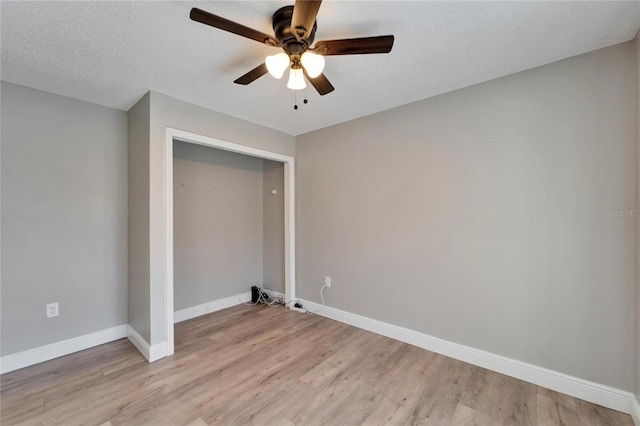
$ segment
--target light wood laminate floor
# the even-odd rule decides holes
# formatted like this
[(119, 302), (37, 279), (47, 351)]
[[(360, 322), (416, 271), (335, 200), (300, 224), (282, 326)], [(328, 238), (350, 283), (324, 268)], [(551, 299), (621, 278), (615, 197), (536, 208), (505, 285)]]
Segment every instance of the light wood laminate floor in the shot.
[(276, 424), (371, 425), (391, 424), (458, 425), (633, 425), (630, 416), (368, 332), (321, 317), (296, 313), (280, 308), (241, 305), (175, 325), (176, 354), (149, 365), (126, 338), (121, 340), (0, 376), (1, 424), (112, 425), (128, 424), (137, 425)]

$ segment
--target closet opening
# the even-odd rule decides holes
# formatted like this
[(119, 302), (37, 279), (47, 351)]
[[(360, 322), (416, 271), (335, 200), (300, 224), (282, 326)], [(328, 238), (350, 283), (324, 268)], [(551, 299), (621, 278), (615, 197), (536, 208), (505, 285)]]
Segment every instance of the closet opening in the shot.
[(284, 155), (168, 128), (165, 147), (166, 185), (166, 295), (167, 356), (174, 353), (174, 323), (182, 321), (251, 300), (251, 286), (256, 285), (280, 294), (287, 302), (295, 299), (294, 176), (294, 158)]

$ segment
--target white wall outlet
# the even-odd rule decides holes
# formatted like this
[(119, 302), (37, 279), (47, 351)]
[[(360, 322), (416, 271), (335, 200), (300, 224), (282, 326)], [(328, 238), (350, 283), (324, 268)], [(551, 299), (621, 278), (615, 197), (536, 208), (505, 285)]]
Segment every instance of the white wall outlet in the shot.
[(332, 285), (331, 277), (326, 276), (324, 282), (326, 287), (330, 288)]
[(54, 302), (56, 303), (47, 304), (46, 307), (46, 314), (47, 318), (50, 318), (59, 316), (59, 307), (58, 302)]

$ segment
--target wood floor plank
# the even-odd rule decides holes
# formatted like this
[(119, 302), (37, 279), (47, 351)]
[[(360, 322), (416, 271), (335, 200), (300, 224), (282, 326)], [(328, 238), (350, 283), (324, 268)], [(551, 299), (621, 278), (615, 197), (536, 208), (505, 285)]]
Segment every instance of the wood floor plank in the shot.
[(538, 425), (575, 425), (580, 424), (576, 406), (575, 399), (562, 394), (538, 387), (537, 406)]
[(633, 425), (630, 416), (375, 334), (315, 315), (300, 314), (278, 307), (240, 305), (179, 323), (175, 327), (175, 355), (148, 364), (130, 343), (124, 339), (0, 376), (0, 421), (3, 426), (21, 424), (77, 425), (98, 424), (105, 426), (136, 425), (176, 425), (201, 426), (217, 424), (244, 425), (410, 424), (433, 425)]
[(496, 424), (496, 420), (480, 412), (462, 404), (458, 404), (449, 423), (450, 426), (492, 426)]
[(207, 423), (202, 420), (203, 419), (199, 417), (194, 420), (188, 423), (186, 426), (208, 426)]
[(568, 395), (564, 394), (545, 388), (538, 386), (537, 391), (538, 394), (550, 398), (560, 405), (565, 407), (570, 410), (576, 412), (576, 399)]
[(460, 380), (470, 366), (460, 361), (442, 356), (438, 356), (431, 365), (431, 374), (428, 384), (424, 388), (419, 400), (419, 404), (415, 407), (408, 420), (411, 424), (439, 425), (448, 424), (459, 403), (464, 387), (464, 383)]
[[(336, 351), (331, 355), (301, 376), (300, 380), (310, 384), (315, 387), (321, 387), (323, 383), (327, 383), (344, 368), (359, 356), (365, 345), (371, 341), (371, 337), (366, 333), (356, 333), (355, 336), (346, 329), (341, 340), (350, 339), (344, 343), (344, 350)], [(340, 345), (340, 342), (335, 343)]]
[(7, 403), (3, 400), (1, 403), (0, 424), (17, 424), (28, 420), (34, 416), (44, 413), (46, 409), (43, 398), (39, 397), (31, 397), (9, 403)]
[(278, 386), (283, 386), (287, 383), (295, 383), (304, 372), (312, 368), (330, 354), (332, 350), (327, 341), (334, 341), (342, 328), (341, 324), (333, 322), (311, 333), (316, 337), (312, 346), (300, 339), (283, 341), (278, 342), (279, 348), (274, 359), (263, 359), (264, 367), (252, 377), (254, 381), (250, 393), (241, 389), (230, 404), (226, 404), (222, 409), (214, 409), (203, 418), (210, 423), (220, 423), (226, 418), (232, 423), (246, 423), (254, 420), (253, 412), (262, 412), (271, 401), (268, 397), (276, 391)]
[[(353, 365), (344, 371), (340, 380), (351, 383), (344, 387), (341, 392), (343, 396), (322, 405), (315, 410), (305, 410), (308, 417), (319, 424), (327, 424), (338, 415), (345, 424), (361, 424), (369, 415), (384, 396), (376, 388), (380, 380), (393, 369), (394, 363), (398, 361), (403, 354), (402, 348), (407, 345), (399, 342), (389, 342), (378, 347), (366, 359), (360, 358), (359, 362), (362, 362), (362, 370), (356, 369)], [(367, 371), (366, 376), (362, 376), (362, 371)]]
[(537, 425), (537, 386), (508, 376), (501, 376), (501, 383), (498, 400), (498, 406), (496, 416), (497, 421), (501, 424), (508, 425)]
[[(299, 408), (292, 418), (293, 423), (312, 423), (324, 418), (329, 413), (340, 409), (342, 402), (349, 397), (360, 386), (366, 385), (357, 379), (369, 374), (379, 360), (384, 359), (385, 355), (397, 349), (398, 345), (390, 346), (392, 342), (381, 336), (372, 334), (363, 351), (360, 352), (360, 357), (354, 357), (336, 367), (332, 374), (324, 376), (320, 383), (315, 382), (315, 391), (309, 391), (314, 395), (305, 406)], [(349, 350), (349, 344), (346, 349)]]
[[(173, 386), (175, 392), (158, 401), (154, 401), (154, 412), (147, 408), (143, 409), (146, 412), (135, 417), (143, 424), (154, 415), (159, 415), (169, 423), (179, 423), (183, 420), (181, 412), (197, 412), (208, 423), (222, 422), (228, 415), (228, 410), (234, 401), (248, 397), (255, 388), (288, 363), (295, 364), (295, 356), (301, 356), (301, 348), (298, 340), (289, 339), (285, 340), (274, 342), (264, 343), (260, 346), (279, 348), (266, 354), (255, 351), (243, 351), (221, 358), (216, 354), (212, 354), (213, 358), (209, 359), (210, 363), (215, 368), (207, 368), (203, 365), (196, 366), (196, 371), (200, 372), (200, 376), (177, 387)], [(330, 333), (332, 328), (326, 327), (320, 330), (316, 330), (312, 333), (318, 341), (322, 341), (323, 334)], [(217, 391), (218, 387), (224, 390), (219, 392), (211, 392), (211, 388)], [(308, 325), (313, 326), (317, 321), (312, 321)], [(231, 383), (231, 385), (224, 387), (225, 383)], [(215, 414), (212, 419), (210, 412)]]
[(99, 424), (110, 420), (111, 414), (122, 407), (131, 404), (140, 398), (150, 394), (156, 394), (161, 391), (167, 391), (162, 382), (155, 381), (135, 388), (130, 388), (128, 392), (121, 392), (118, 394), (111, 393), (108, 398), (103, 398), (99, 392), (92, 392), (84, 396), (69, 400), (61, 401), (57, 401), (58, 404), (47, 406), (46, 412), (32, 418), (34, 424), (72, 425)]
[(99, 365), (100, 370), (106, 375), (116, 372), (133, 365), (146, 362), (146, 359), (138, 351), (133, 348), (132, 347), (130, 351), (121, 353), (108, 360), (107, 360)]
[(633, 421), (630, 416), (616, 411), (605, 408), (601, 406), (576, 399), (576, 407), (581, 426), (634, 426)]
[[(395, 424), (399, 423), (400, 419), (407, 419), (410, 413), (419, 402), (419, 396), (427, 379), (425, 372), (437, 354), (426, 352), (419, 348), (407, 345), (404, 358), (398, 363), (396, 371), (377, 386), (383, 397), (363, 421), (365, 425)], [(416, 377), (424, 379), (416, 381)]]

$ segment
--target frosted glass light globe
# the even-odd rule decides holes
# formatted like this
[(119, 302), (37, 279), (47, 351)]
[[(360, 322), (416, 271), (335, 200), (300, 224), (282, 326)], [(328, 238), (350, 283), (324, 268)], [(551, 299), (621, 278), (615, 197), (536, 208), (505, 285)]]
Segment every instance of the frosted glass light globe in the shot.
[(325, 64), (325, 60), (323, 56), (307, 51), (301, 56), (301, 62), (307, 73), (310, 78), (314, 78), (320, 75), (324, 68)]
[(287, 86), (289, 89), (296, 90), (300, 90), (306, 88), (306, 82), (305, 84), (304, 74), (301, 68), (294, 69), (292, 68), (290, 72), (289, 80)]
[(289, 66), (290, 62), (290, 58), (284, 51), (275, 55), (268, 56), (265, 61), (267, 69), (272, 76), (277, 79), (280, 79), (283, 75), (285, 71)]

